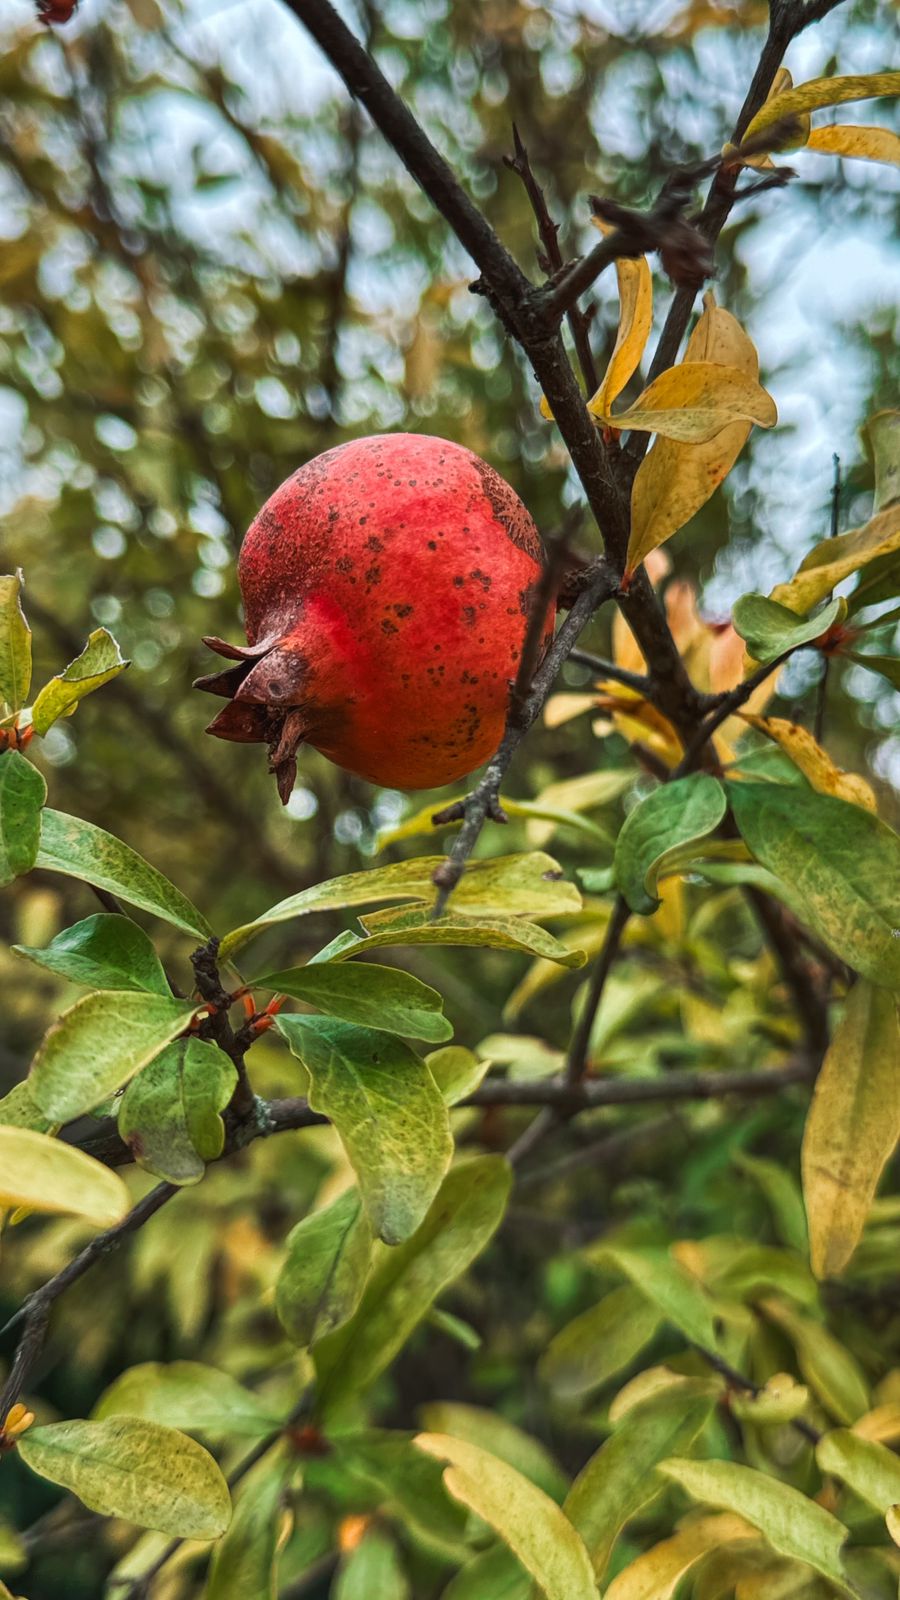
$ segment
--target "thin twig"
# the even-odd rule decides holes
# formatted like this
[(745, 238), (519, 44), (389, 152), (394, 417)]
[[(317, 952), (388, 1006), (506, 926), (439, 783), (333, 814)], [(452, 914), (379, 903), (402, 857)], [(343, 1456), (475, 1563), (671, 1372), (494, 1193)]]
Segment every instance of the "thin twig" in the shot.
[(756, 1070), (750, 1069), (727, 1072), (669, 1072), (657, 1078), (593, 1078), (571, 1085), (562, 1077), (533, 1081), (489, 1078), (461, 1104), (468, 1106), (552, 1106), (569, 1115), (599, 1107), (683, 1100), (719, 1099), (734, 1095), (752, 1098), (767, 1096), (795, 1084), (811, 1081), (819, 1062), (804, 1055), (791, 1060), (783, 1067)]
[(574, 1086), (581, 1082), (587, 1069), (590, 1038), (594, 1022), (610, 972), (619, 952), (622, 937), (631, 915), (630, 908), (621, 893), (615, 899), (603, 943), (597, 957), (584, 1000), (570, 1042), (565, 1073), (567, 1082)]
[(605, 659), (576, 647), (571, 650), (568, 658), (572, 663), (586, 668), (599, 677), (618, 682), (644, 696), (650, 698), (653, 688), (652, 680), (648, 676), (633, 672)]

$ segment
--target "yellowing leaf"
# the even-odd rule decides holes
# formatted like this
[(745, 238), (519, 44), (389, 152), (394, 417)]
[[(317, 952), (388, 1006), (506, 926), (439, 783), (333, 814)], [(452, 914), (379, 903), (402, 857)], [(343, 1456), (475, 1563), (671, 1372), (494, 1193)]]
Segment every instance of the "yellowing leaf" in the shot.
[[(649, 336), (652, 320), (652, 277), (646, 258), (642, 256), (633, 260), (621, 258), (616, 261), (620, 309), (616, 342), (600, 387), (589, 403), (588, 408), (595, 415), (604, 416), (635, 371)], [(592, 224), (605, 234), (615, 231), (613, 226), (593, 217)]]
[(22, 571), (0, 577), (0, 698), (11, 712), (17, 712), (25, 702), (30, 685), (32, 662), (32, 646), (31, 631), (21, 608)]
[[(752, 423), (742, 420), (731, 423), (705, 444), (685, 444), (669, 438), (659, 438), (642, 462), (635, 477), (631, 496), (631, 530), (626, 565), (628, 572), (637, 569), (649, 554), (688, 522), (706, 502), (731, 469), (749, 435)], [(758, 379), (759, 365), (754, 345), (735, 318), (717, 305), (711, 291), (704, 298), (704, 311), (689, 340), (684, 359), (685, 363), (708, 362), (738, 370), (754, 383)]]
[(197, 1006), (189, 1002), (145, 992), (125, 991), (95, 991), (76, 1002), (48, 1030), (33, 1061), (28, 1081), (33, 1097), (40, 1109), (61, 1123), (89, 1111), (128, 1082), (139, 1071), (155, 1058), (170, 1041), (185, 1031)]
[(125, 670), (129, 663), (122, 657), (117, 643), (107, 629), (100, 628), (91, 633), (80, 655), (41, 689), (34, 702), (32, 716), (35, 732), (43, 736), (59, 718), (72, 714), (80, 700)]
[(851, 1424), (869, 1409), (869, 1393), (865, 1378), (856, 1360), (844, 1346), (840, 1344), (822, 1323), (801, 1315), (787, 1299), (771, 1297), (758, 1302), (766, 1317), (784, 1331), (795, 1347), (799, 1367), (804, 1378), (828, 1412), (844, 1423)]
[(129, 1207), (128, 1191), (118, 1175), (87, 1154), (44, 1133), (21, 1127), (0, 1125), (0, 1208), (26, 1208), (31, 1211), (71, 1214), (82, 1217), (101, 1228), (113, 1225), (124, 1217)]
[(900, 95), (900, 71), (853, 76), (841, 76), (811, 80), (772, 98), (757, 112), (744, 133), (744, 142), (756, 141), (758, 135), (787, 119), (828, 106), (864, 99)]
[(683, 1576), (709, 1551), (736, 1540), (755, 1539), (757, 1531), (739, 1516), (727, 1514), (703, 1518), (688, 1525), (644, 1553), (618, 1574), (606, 1591), (605, 1600), (670, 1600)]
[(900, 135), (890, 130), (878, 127), (854, 125), (834, 125), (814, 130), (807, 141), (807, 147), (820, 152), (892, 164), (900, 164)]
[(775, 424), (777, 413), (773, 400), (759, 384), (737, 368), (708, 361), (693, 361), (668, 369), (650, 384), (631, 408), (617, 415), (603, 414), (602, 421), (619, 429), (657, 433), (669, 438), (692, 444), (702, 443), (713, 438), (730, 424), (740, 420), (754, 422), (767, 428)]
[(877, 1406), (858, 1419), (853, 1425), (853, 1431), (861, 1437), (882, 1443), (895, 1444), (900, 1440), (900, 1400), (892, 1400)]
[(845, 772), (838, 768), (828, 754), (807, 729), (784, 718), (759, 716), (741, 712), (742, 719), (770, 738), (786, 753), (815, 789), (822, 793), (834, 795), (843, 800), (860, 806), (873, 813), (877, 812), (877, 801), (871, 786), (859, 775)]
[(835, 1276), (843, 1270), (858, 1244), (883, 1169), (900, 1137), (900, 1028), (895, 997), (891, 992), (859, 979), (848, 996), (843, 1017), (834, 1036), (817, 1079), (802, 1146), (803, 1186), (810, 1231), (812, 1268), (819, 1278)]
[[(886, 1517), (900, 1502), (900, 1458), (884, 1445), (861, 1437), (855, 1431), (839, 1429), (825, 1435), (816, 1447), (816, 1461), (822, 1471), (837, 1476), (865, 1501)], [(895, 1528), (900, 1527), (895, 1518), (887, 1526), (896, 1540)]]
[(426, 1454), (449, 1463), (443, 1477), (449, 1493), (490, 1525), (531, 1574), (547, 1600), (598, 1600), (591, 1564), (584, 1542), (561, 1510), (545, 1493), (507, 1463), (470, 1442), (445, 1434), (425, 1433), (418, 1436), (415, 1444)]
[(809, 553), (792, 579), (772, 590), (770, 598), (792, 611), (805, 614), (847, 576), (876, 559), (900, 549), (900, 502), (887, 506), (862, 527), (822, 542)]

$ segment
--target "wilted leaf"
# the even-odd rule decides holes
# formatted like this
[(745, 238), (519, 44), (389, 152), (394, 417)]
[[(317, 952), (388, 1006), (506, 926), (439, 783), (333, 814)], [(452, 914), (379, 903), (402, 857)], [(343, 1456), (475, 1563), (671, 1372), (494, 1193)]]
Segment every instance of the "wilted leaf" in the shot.
[(305, 1349), (347, 1321), (359, 1303), (369, 1271), (373, 1244), (372, 1231), (357, 1189), (350, 1189), (328, 1207), (312, 1212), (295, 1226), (287, 1237), (287, 1256), (276, 1285), (275, 1306), (281, 1324), (293, 1342)]
[(164, 919), (180, 929), (205, 941), (213, 931), (200, 913), (165, 877), (122, 841), (84, 820), (48, 808), (43, 812), (40, 846), (35, 863), (40, 868), (73, 877), (114, 894), (127, 902)]
[(869, 1405), (869, 1394), (865, 1379), (857, 1362), (848, 1350), (838, 1342), (823, 1324), (801, 1315), (784, 1299), (763, 1299), (760, 1305), (767, 1318), (783, 1330), (794, 1345), (802, 1375), (827, 1411), (840, 1421), (849, 1424), (865, 1413)]
[[(557, 861), (539, 851), (469, 862), (454, 895), (454, 905), (467, 915), (512, 917), (528, 915), (549, 916), (580, 909), (581, 899), (575, 886), (565, 881)], [(338, 877), (318, 884), (282, 901), (250, 923), (231, 931), (222, 941), (221, 956), (226, 959), (263, 928), (309, 913), (388, 900), (413, 900), (432, 905), (437, 894), (432, 876), (446, 858), (432, 855)]]
[(789, 651), (816, 640), (846, 613), (846, 601), (836, 597), (811, 617), (798, 615), (796, 611), (760, 594), (751, 593), (740, 598), (733, 607), (732, 616), (735, 630), (745, 640), (750, 655), (762, 664), (772, 661)]
[(33, 1211), (77, 1215), (103, 1229), (125, 1217), (130, 1205), (128, 1191), (118, 1175), (84, 1152), (34, 1129), (0, 1124), (0, 1209), (26, 1208)]
[(184, 1031), (198, 1006), (194, 1003), (142, 992), (120, 991), (99, 991), (83, 997), (54, 1023), (44, 1037), (30, 1069), (29, 1086), (38, 1106), (57, 1121), (66, 1122), (97, 1106), (148, 1064), (176, 1035)]
[(633, 911), (648, 914), (656, 910), (660, 902), (656, 892), (658, 879), (670, 855), (684, 846), (712, 834), (728, 808), (724, 790), (715, 778), (701, 772), (659, 786), (639, 802), (626, 818), (617, 840), (614, 865), (617, 886)]
[(198, 1182), (204, 1174), (206, 1162), (218, 1159), (224, 1148), (225, 1130), (221, 1115), (231, 1100), (238, 1078), (233, 1063), (216, 1044), (193, 1038), (180, 1038), (169, 1045), (127, 1086), (118, 1114), (118, 1131), (140, 1166), (171, 1183), (182, 1185)]
[[(748, 438), (752, 423), (737, 420), (704, 444), (684, 444), (672, 439), (659, 438), (640, 465), (633, 481), (631, 500), (631, 530), (625, 568), (633, 572), (651, 552), (675, 533), (703, 506), (730, 471)], [(711, 291), (704, 296), (704, 310), (687, 344), (684, 362), (708, 362), (738, 370), (754, 383), (759, 378), (759, 363), (754, 345), (735, 318), (717, 305)]]
[(806, 1125), (802, 1149), (803, 1186), (809, 1223), (812, 1268), (819, 1278), (835, 1277), (844, 1269), (859, 1242), (880, 1176), (900, 1137), (900, 1025), (895, 994), (860, 980), (851, 989), (839, 1024), (819, 1072)]
[(219, 1438), (236, 1437), (262, 1438), (277, 1428), (281, 1419), (268, 1404), (235, 1380), (230, 1374), (195, 1361), (175, 1361), (170, 1363), (148, 1362), (129, 1368), (106, 1389), (94, 1408), (93, 1421), (124, 1415)]
[(34, 1472), (76, 1495), (88, 1509), (178, 1537), (206, 1541), (219, 1538), (228, 1527), (231, 1511), (229, 1492), (218, 1466), (206, 1450), (184, 1434), (158, 1424), (129, 1417), (117, 1417), (102, 1421), (69, 1421), (31, 1428), (20, 1440), (17, 1452)]
[(14, 944), (14, 951), (70, 982), (96, 988), (145, 991), (167, 996), (171, 993), (163, 968), (152, 943), (144, 931), (127, 917), (100, 912), (63, 930), (43, 949)]
[(443, 1014), (443, 998), (438, 992), (410, 974), (393, 968), (358, 962), (349, 967), (339, 964), (319, 964), (267, 974), (251, 980), (253, 986), (282, 993), (303, 1001), (330, 1015), (349, 1022), (438, 1043), (452, 1037), (453, 1027)]
[(449, 1402), (431, 1402), (420, 1408), (419, 1416), (423, 1429), (430, 1433), (447, 1434), (482, 1448), (514, 1468), (556, 1501), (561, 1501), (566, 1493), (567, 1481), (561, 1470), (542, 1444), (516, 1426), (500, 1413), (465, 1404)]
[(759, 135), (789, 118), (829, 106), (869, 98), (889, 96), (900, 94), (900, 72), (885, 72), (864, 75), (825, 77), (811, 80), (770, 99), (752, 118), (743, 135), (744, 143), (752, 142), (758, 149), (760, 142)]
[[(588, 403), (588, 411), (603, 418), (636, 370), (648, 339), (652, 322), (652, 276), (645, 256), (636, 259), (618, 258), (615, 263), (620, 307), (616, 341), (600, 387)], [(613, 226), (597, 217), (591, 217), (592, 225), (605, 235), (614, 231)]]
[(417, 1229), (438, 1190), (453, 1153), (447, 1106), (424, 1061), (401, 1039), (330, 1018), (281, 1016), (275, 1024), (293, 1052), (302, 1060), (310, 1075), (309, 1104), (330, 1118), (356, 1171), (369, 1219), (376, 1234), (390, 1244), (400, 1243)]
[(17, 712), (26, 702), (31, 681), (32, 653), (31, 631), (22, 611), (21, 596), (23, 585), (23, 573), (19, 570), (13, 574), (0, 576), (0, 698), (11, 712)]
[(654, 1336), (662, 1320), (661, 1312), (638, 1290), (630, 1286), (623, 1286), (604, 1297), (597, 1305), (580, 1314), (553, 1338), (538, 1363), (538, 1374), (556, 1393), (565, 1398), (576, 1398), (592, 1391), (629, 1364)]
[(602, 1580), (615, 1542), (624, 1525), (665, 1488), (655, 1469), (671, 1454), (688, 1450), (710, 1416), (716, 1398), (706, 1385), (706, 1392), (698, 1393), (696, 1380), (673, 1380), (673, 1387), (649, 1397), (629, 1411), (612, 1434), (579, 1473), (564, 1503), (565, 1511), (581, 1535), (589, 1551), (597, 1579)]
[(449, 1464), (443, 1478), (450, 1493), (484, 1520), (495, 1530), (534, 1578), (546, 1600), (597, 1600), (589, 1555), (578, 1533), (553, 1500), (515, 1469), (474, 1444), (445, 1434), (420, 1434), (415, 1442), (423, 1452)]
[(739, 421), (754, 422), (768, 428), (777, 422), (777, 412), (771, 397), (759, 384), (737, 368), (708, 361), (693, 361), (668, 369), (653, 381), (630, 408), (616, 415), (607, 414), (601, 420), (619, 429), (655, 433), (687, 444), (701, 444), (713, 438), (729, 425)]
[(43, 736), (59, 718), (71, 714), (82, 699), (115, 677), (130, 664), (122, 657), (117, 643), (107, 629), (101, 627), (91, 633), (81, 654), (39, 691), (32, 708), (32, 721), (36, 733)]
[(861, 775), (846, 772), (838, 768), (824, 749), (806, 728), (785, 718), (757, 716), (743, 711), (741, 717), (759, 732), (772, 739), (790, 758), (804, 775), (811, 787), (820, 793), (832, 795), (872, 812), (877, 812), (877, 801), (871, 786)]
[(849, 965), (875, 983), (900, 988), (900, 942), (895, 933), (900, 924), (900, 838), (875, 816), (858, 806), (812, 790), (773, 783), (728, 782), (728, 798), (742, 836), (757, 861), (780, 879), (808, 928)]
[(42, 810), (47, 794), (45, 781), (37, 769), (16, 750), (8, 750), (0, 754), (0, 887), (5, 886), (37, 864), (41, 837)]
[(448, 1174), (425, 1220), (409, 1240), (383, 1257), (370, 1276), (360, 1304), (350, 1321), (316, 1347), (320, 1409), (329, 1414), (351, 1397), (355, 1402), (394, 1358), (445, 1286), (461, 1275), (489, 1241), (504, 1214), (512, 1173), (502, 1157), (486, 1156), (459, 1164)]
[(805, 147), (819, 152), (891, 164), (900, 164), (900, 135), (885, 128), (856, 125), (833, 125), (812, 130)]
[(841, 1563), (840, 1549), (847, 1537), (847, 1529), (825, 1509), (794, 1488), (765, 1473), (727, 1461), (698, 1461), (671, 1459), (661, 1464), (660, 1471), (677, 1483), (693, 1499), (734, 1513), (759, 1530), (773, 1549), (786, 1556), (806, 1563), (838, 1586), (843, 1593), (852, 1593)]
[(738, 1515), (726, 1515), (702, 1518), (688, 1525), (643, 1553), (621, 1571), (606, 1590), (605, 1600), (670, 1600), (682, 1578), (703, 1557), (720, 1546), (741, 1540), (755, 1538), (755, 1529)]

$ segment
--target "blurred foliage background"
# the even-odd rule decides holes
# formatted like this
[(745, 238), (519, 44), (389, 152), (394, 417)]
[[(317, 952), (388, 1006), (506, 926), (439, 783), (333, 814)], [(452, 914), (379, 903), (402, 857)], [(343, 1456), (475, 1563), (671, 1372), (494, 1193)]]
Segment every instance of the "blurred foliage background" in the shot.
[[(370, 861), (378, 836), (422, 801), (373, 789), (309, 753), (287, 812), (281, 812), (261, 752), (203, 738), (213, 707), (190, 683), (211, 665), (201, 635), (239, 636), (235, 551), (259, 504), (304, 460), (351, 437), (395, 428), (441, 434), (476, 449), (508, 477), (546, 531), (578, 497), (554, 428), (539, 417), (534, 383), (484, 304), (467, 292), (472, 266), (289, 17), (273, 1), (88, 0), (65, 30), (43, 31), (22, 0), (0, 22), (0, 541), (4, 570), (24, 566), (39, 678), (59, 669), (100, 622), (112, 628), (133, 666), (43, 742), (51, 803), (110, 828), (161, 867), (223, 928), (244, 921), (292, 890)], [(590, 192), (642, 204), (675, 164), (708, 156), (723, 144), (754, 68), (766, 9), (755, 0), (414, 0), (363, 0), (355, 18), (378, 58), (525, 266), (535, 268), (535, 225), (519, 180), (503, 166), (516, 121), (570, 255), (587, 245)], [(897, 394), (896, 227), (900, 182), (892, 171), (799, 153), (794, 184), (739, 207), (720, 244), (717, 295), (750, 329), (782, 418), (776, 435), (757, 434), (723, 489), (670, 546), (676, 577), (696, 584), (704, 616), (723, 620), (738, 594), (779, 581), (828, 526), (833, 454), (842, 458), (841, 528), (865, 515), (872, 478), (857, 428)], [(566, 1252), (616, 1220), (640, 1233), (771, 1235), (771, 1214), (759, 1185), (736, 1178), (735, 1150), (752, 1147), (795, 1168), (803, 1095), (733, 1120), (720, 1105), (639, 1120), (625, 1111), (583, 1119), (576, 1140), (612, 1136), (608, 1157), (517, 1197), (502, 1236), (454, 1306), (484, 1339), (474, 1357), (443, 1332), (413, 1346), (383, 1388), (382, 1420), (409, 1426), (419, 1400), (463, 1396), (500, 1407), (577, 1466), (594, 1423), (554, 1415), (532, 1372), (551, 1330), (581, 1306), (592, 1270)], [(47, 1406), (84, 1415), (104, 1382), (129, 1363), (190, 1353), (275, 1384), (270, 1289), (285, 1232), (342, 1166), (332, 1135), (316, 1130), (261, 1146), (211, 1175), (137, 1241), (130, 1276), (97, 1274), (71, 1297), (43, 1392)], [(689, 889), (634, 933), (597, 1025), (593, 1054), (610, 1070), (767, 1063), (791, 1045), (794, 1027), (745, 908), (729, 893), (693, 904)], [(405, 951), (399, 959), (442, 990), (460, 1042), (502, 1053), (506, 1028), (534, 1034), (535, 1071), (565, 1042), (579, 978), (563, 974), (550, 989), (514, 955)], [(896, 695), (862, 668), (841, 665), (830, 679), (825, 741), (839, 764), (871, 769), (886, 797), (900, 766)], [(876, 70), (889, 62), (892, 7), (851, 0), (790, 49), (794, 77)], [(508, 787), (523, 799), (586, 772), (623, 766), (626, 746), (582, 719), (531, 734)], [(0, 1085), (17, 1081), (64, 990), (5, 952)], [(86, 890), (31, 876), (6, 897), (4, 934), (34, 946), (94, 907)], [(11, 1245), (3, 1294), (10, 1301), (64, 1260), (78, 1229), (67, 1222), (30, 1235), (28, 1261)], [(77, 1550), (38, 1568), (33, 1599), (94, 1596), (110, 1552)], [(334, 930), (334, 918), (269, 936), (274, 965), (300, 960)], [(876, 1380), (893, 1311), (881, 1302), (853, 1346)], [(551, 846), (568, 869), (608, 862), (608, 847), (560, 829)], [(266, 1044), (253, 1053), (263, 1091), (292, 1092), (290, 1061)], [(615, 336), (615, 284), (598, 284), (593, 340), (601, 364)], [(14, 1516), (32, 1518), (52, 1494), (11, 1474)], [(295, 1570), (329, 1544), (329, 1514), (313, 1509)], [(471, 1128), (471, 1138), (503, 1148), (518, 1126), (514, 1114)], [(811, 688), (804, 657), (780, 681), (788, 708)], [(481, 850), (510, 850), (527, 843), (522, 823), (484, 835)], [(609, 650), (609, 622), (597, 621), (587, 647)], [(881, 1227), (875, 1272), (896, 1234)], [(589, 903), (596, 947), (604, 920)], [(570, 664), (567, 687), (590, 681)], [(658, 318), (669, 293), (657, 279)]]

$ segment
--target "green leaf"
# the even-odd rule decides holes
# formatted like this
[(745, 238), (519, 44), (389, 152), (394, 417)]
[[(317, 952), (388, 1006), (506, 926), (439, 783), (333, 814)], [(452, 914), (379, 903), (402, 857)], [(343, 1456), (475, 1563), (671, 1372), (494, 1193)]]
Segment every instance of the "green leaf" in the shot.
[(275, 1288), (275, 1309), (283, 1328), (294, 1343), (306, 1349), (347, 1321), (356, 1309), (363, 1293), (370, 1266), (373, 1240), (371, 1227), (358, 1190), (349, 1190), (330, 1205), (303, 1218), (287, 1236), (287, 1256)]
[(32, 642), (31, 631), (21, 608), (21, 594), (23, 586), (23, 572), (19, 569), (13, 574), (0, 576), (0, 697), (11, 713), (19, 711), (26, 702), (30, 685), (32, 666)]
[(198, 1443), (174, 1429), (132, 1417), (118, 1417), (100, 1421), (75, 1420), (31, 1428), (19, 1441), (18, 1454), (34, 1472), (76, 1495), (88, 1509), (177, 1537), (205, 1541), (219, 1538), (229, 1525), (231, 1510), (228, 1488), (215, 1461)]
[(2, 1125), (0, 1129), (0, 1209), (25, 1207), (33, 1211), (70, 1214), (82, 1217), (101, 1228), (117, 1224), (128, 1212), (130, 1201), (127, 1189), (117, 1174), (84, 1152), (44, 1133), (26, 1127)]
[(194, 1038), (180, 1038), (171, 1043), (131, 1081), (123, 1096), (118, 1117), (119, 1133), (141, 1167), (166, 1181), (180, 1185), (196, 1183), (204, 1176), (206, 1162), (219, 1158), (224, 1147), (225, 1129), (220, 1113), (228, 1106), (237, 1083), (237, 1072), (232, 1062), (217, 1045)]
[[(0, 1524), (0, 1570), (7, 1574), (18, 1572), (27, 1567), (31, 1559), (27, 1547), (19, 1533), (3, 1520)], [(0, 1596), (4, 1589), (0, 1588)]]
[(900, 922), (900, 837), (874, 815), (854, 804), (808, 789), (744, 782), (728, 782), (728, 798), (740, 832), (755, 858), (784, 884), (792, 902), (805, 909), (801, 919), (836, 954), (873, 983), (900, 988), (900, 940), (895, 935)]
[(356, 963), (350, 968), (335, 964), (321, 964), (271, 973), (251, 980), (251, 986), (283, 993), (305, 1002), (330, 1015), (352, 1023), (438, 1043), (452, 1037), (453, 1027), (443, 1014), (443, 998), (438, 992), (413, 976), (397, 969), (366, 963)]
[(519, 1562), (504, 1544), (500, 1543), (475, 1556), (460, 1569), (443, 1592), (440, 1600), (494, 1600), (531, 1600), (533, 1589), (531, 1578)]
[(731, 1156), (735, 1165), (755, 1180), (771, 1208), (779, 1236), (783, 1242), (797, 1251), (805, 1258), (808, 1254), (809, 1242), (807, 1224), (802, 1195), (792, 1173), (775, 1161), (738, 1151)]
[(711, 1351), (718, 1349), (718, 1337), (714, 1321), (715, 1305), (696, 1279), (665, 1251), (653, 1249), (636, 1250), (613, 1246), (603, 1246), (592, 1254), (592, 1260), (597, 1266), (611, 1267), (625, 1275), (662, 1316), (679, 1329), (691, 1342)]
[(484, 1249), (502, 1219), (511, 1186), (511, 1170), (501, 1156), (485, 1156), (461, 1163), (449, 1172), (424, 1221), (410, 1239), (381, 1258), (370, 1277), (354, 1317), (317, 1347), (315, 1358), (319, 1382), (319, 1410), (328, 1415), (349, 1399), (355, 1402), (391, 1362), (447, 1285), (460, 1276)]
[(450, 910), (441, 918), (433, 919), (429, 909), (376, 912), (360, 920), (368, 935), (352, 944), (348, 940), (333, 958), (342, 960), (364, 951), (385, 946), (440, 945), (511, 950), (539, 956), (569, 968), (580, 968), (588, 958), (583, 950), (570, 949), (542, 928), (523, 919), (494, 915), (477, 918), (455, 910), (451, 902)]
[(784, 1299), (761, 1300), (760, 1305), (766, 1317), (782, 1329), (794, 1346), (802, 1376), (828, 1412), (844, 1423), (853, 1423), (868, 1410), (870, 1401), (867, 1383), (855, 1357), (820, 1323), (802, 1316)]
[(491, 1067), (490, 1059), (480, 1059), (473, 1051), (461, 1046), (447, 1046), (426, 1056), (426, 1063), (447, 1104), (453, 1106), (464, 1100), (477, 1089)]
[(269, 1405), (225, 1372), (194, 1361), (177, 1361), (169, 1363), (148, 1362), (129, 1368), (106, 1389), (94, 1408), (93, 1421), (101, 1421), (123, 1415), (220, 1438), (237, 1437), (261, 1438), (278, 1428), (281, 1418)]
[[(558, 862), (538, 851), (469, 862), (453, 897), (460, 911), (482, 916), (554, 915), (580, 909), (581, 901), (576, 887), (564, 880)], [(263, 928), (310, 913), (388, 900), (413, 900), (432, 905), (437, 892), (432, 876), (446, 858), (432, 855), (327, 880), (280, 902), (252, 922), (231, 931), (222, 941), (221, 956), (225, 960)]]
[(824, 1435), (816, 1446), (816, 1460), (821, 1471), (839, 1477), (851, 1490), (885, 1517), (900, 1501), (900, 1461), (894, 1451), (879, 1442), (864, 1438), (848, 1429), (838, 1429)]
[(602, 1580), (615, 1542), (625, 1524), (660, 1494), (664, 1486), (655, 1469), (674, 1452), (688, 1450), (711, 1415), (715, 1399), (706, 1382), (687, 1380), (633, 1407), (578, 1475), (564, 1503), (564, 1510), (582, 1537), (590, 1553), (597, 1579)]
[(544, 1446), (498, 1412), (470, 1405), (451, 1402), (431, 1402), (420, 1408), (418, 1416), (424, 1430), (431, 1433), (448, 1435), (480, 1447), (516, 1470), (557, 1502), (563, 1499), (568, 1486), (566, 1477)]
[(401, 1564), (395, 1543), (384, 1530), (376, 1526), (368, 1528), (360, 1542), (348, 1555), (343, 1557), (332, 1592), (333, 1600), (388, 1600), (410, 1600), (411, 1590)]
[(126, 844), (91, 823), (47, 808), (44, 812), (40, 846), (35, 865), (45, 870), (59, 872), (115, 894), (127, 902), (162, 918), (180, 929), (205, 941), (213, 932), (203, 916), (167, 879)]
[(286, 1461), (280, 1452), (265, 1457), (241, 1482), (230, 1525), (223, 1539), (215, 1548), (204, 1594), (205, 1600), (270, 1600), (276, 1600), (278, 1556), (282, 1531), (282, 1508), (295, 1468), (295, 1462)]
[(441, 1466), (426, 1460), (414, 1446), (412, 1433), (369, 1429), (350, 1434), (341, 1433), (336, 1449), (342, 1470), (378, 1493), (392, 1517), (398, 1518), (416, 1538), (436, 1553), (459, 1560), (465, 1549), (466, 1516), (445, 1491)]
[(538, 1374), (561, 1398), (572, 1399), (590, 1393), (628, 1365), (654, 1336), (662, 1320), (660, 1311), (640, 1290), (624, 1285), (605, 1297), (598, 1304), (579, 1315), (553, 1338), (538, 1363)]
[(885, 679), (891, 685), (894, 690), (900, 691), (900, 658), (880, 655), (869, 655), (847, 651), (842, 653), (845, 658)]
[(669, 1459), (659, 1469), (682, 1488), (694, 1500), (736, 1513), (758, 1529), (773, 1549), (785, 1556), (808, 1564), (837, 1586), (843, 1593), (852, 1594), (841, 1561), (841, 1548), (848, 1535), (845, 1527), (822, 1507), (797, 1490), (765, 1473), (730, 1462)]
[(750, 655), (759, 663), (767, 663), (822, 636), (836, 620), (842, 620), (847, 611), (847, 602), (839, 597), (833, 599), (812, 616), (805, 617), (760, 594), (753, 593), (744, 596), (735, 603), (732, 614), (735, 630), (745, 640)]
[(32, 1064), (28, 1082), (36, 1104), (57, 1122), (66, 1122), (97, 1106), (152, 1061), (175, 1036), (184, 1031), (197, 1007), (196, 1003), (131, 991), (100, 991), (85, 996), (68, 1009), (46, 1033)]
[(56, 1125), (53, 1119), (46, 1117), (34, 1100), (27, 1080), (16, 1085), (0, 1101), (0, 1125), (4, 1125), (32, 1129), (43, 1133), (52, 1130)]
[(677, 779), (654, 790), (629, 813), (618, 836), (614, 862), (615, 882), (633, 911), (648, 915), (656, 910), (660, 902), (656, 892), (658, 879), (665, 866), (667, 857), (682, 847), (712, 833), (725, 814), (726, 802), (724, 790), (716, 778), (700, 773)]
[(39, 771), (16, 750), (8, 750), (0, 755), (0, 887), (7, 885), (39, 863), (39, 847), (41, 838), (42, 812), (47, 793), (46, 785)]
[(900, 1025), (896, 995), (858, 979), (846, 998), (843, 1017), (834, 1033), (817, 1078), (803, 1138), (802, 1153), (803, 1186), (809, 1223), (812, 1268), (819, 1279), (837, 1276), (850, 1260), (861, 1238), (881, 1175), (900, 1138)]
[(447, 1107), (425, 1063), (402, 1039), (331, 1018), (281, 1015), (275, 1025), (310, 1074), (309, 1104), (330, 1118), (356, 1172), (372, 1228), (388, 1244), (400, 1243), (414, 1232), (430, 1207), (453, 1154)]
[(878, 412), (868, 419), (864, 431), (867, 436), (874, 463), (875, 487), (873, 514), (877, 514), (900, 499), (900, 410), (886, 409)]
[(170, 991), (162, 965), (150, 940), (144, 931), (127, 917), (100, 912), (64, 930), (43, 949), (14, 944), (13, 951), (71, 982), (95, 988), (146, 991), (169, 997)]
[(32, 706), (32, 722), (36, 734), (44, 735), (59, 718), (72, 714), (81, 700), (116, 676), (131, 664), (122, 657), (117, 643), (107, 629), (101, 627), (91, 633), (81, 654), (40, 690)]
[(443, 1477), (448, 1491), (494, 1529), (533, 1577), (546, 1600), (598, 1600), (588, 1553), (578, 1534), (554, 1501), (508, 1464), (474, 1444), (443, 1434), (420, 1434), (415, 1443), (425, 1453), (448, 1463)]

